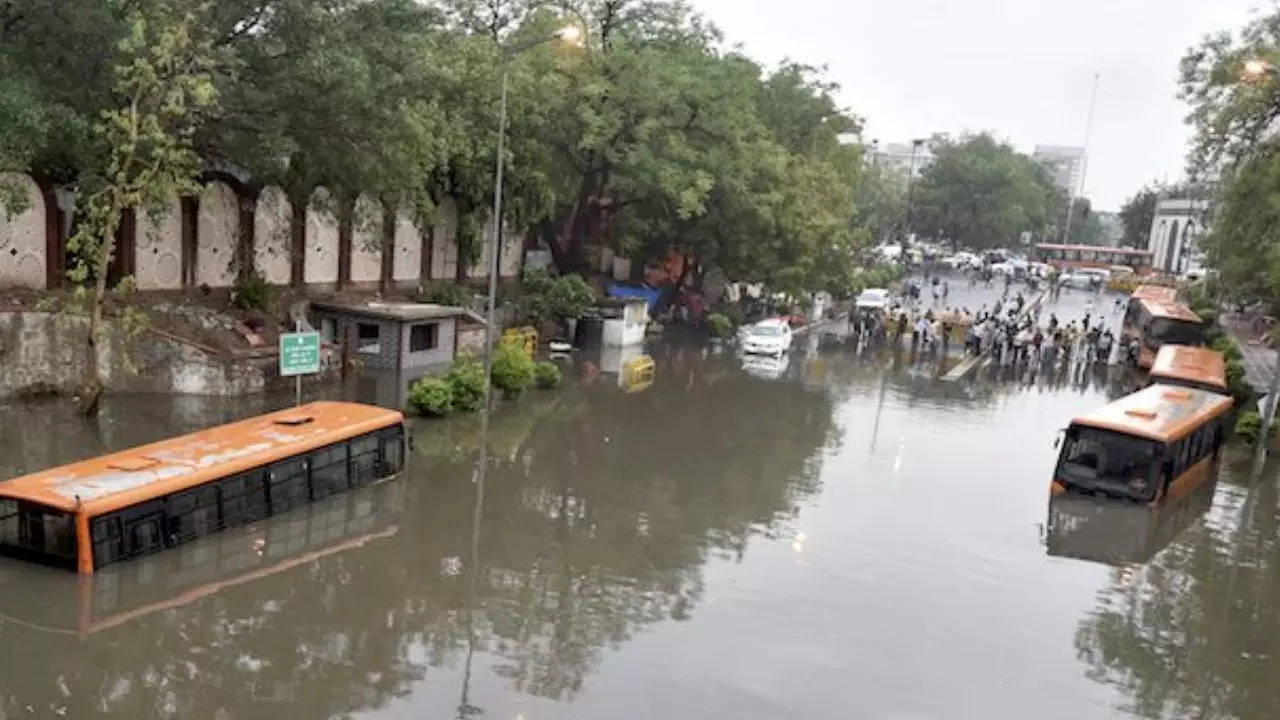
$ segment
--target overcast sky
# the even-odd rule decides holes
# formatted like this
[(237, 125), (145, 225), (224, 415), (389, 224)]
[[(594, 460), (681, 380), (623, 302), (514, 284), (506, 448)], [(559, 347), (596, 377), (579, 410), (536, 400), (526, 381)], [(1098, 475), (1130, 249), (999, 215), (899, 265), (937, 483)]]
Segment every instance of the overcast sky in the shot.
[(785, 58), (829, 68), (829, 77), (842, 85), (841, 101), (866, 120), (865, 138), (887, 143), (944, 132), (990, 130), (1028, 154), (1036, 144), (1083, 145), (1093, 73), (1101, 74), (1084, 192), (1098, 209), (1114, 210), (1146, 181), (1180, 178), (1189, 133), (1183, 122), (1187, 107), (1176, 98), (1177, 64), (1186, 49), (1207, 33), (1239, 28), (1260, 9), (1269, 10), (1272, 0), (691, 0), (692, 4), (723, 30), (729, 43), (741, 43), (749, 56), (770, 65)]

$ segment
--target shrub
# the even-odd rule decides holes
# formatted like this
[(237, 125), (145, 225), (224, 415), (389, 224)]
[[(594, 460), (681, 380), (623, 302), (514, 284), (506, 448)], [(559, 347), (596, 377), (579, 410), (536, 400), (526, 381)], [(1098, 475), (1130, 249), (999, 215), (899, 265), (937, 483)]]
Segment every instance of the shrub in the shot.
[[(1252, 445), (1259, 441), (1261, 434), (1262, 418), (1256, 410), (1248, 410), (1240, 413), (1237, 419), (1234, 431), (1237, 437)], [(1269, 436), (1274, 437), (1276, 433), (1276, 426), (1274, 422), (1270, 429)]]
[(428, 376), (420, 379), (411, 386), (409, 393), (409, 405), (421, 414), (436, 417), (443, 417), (448, 415), (453, 411), (454, 399), (452, 388), (449, 382), (442, 378)]
[(533, 323), (537, 324), (545, 321), (579, 317), (595, 300), (595, 294), (591, 287), (582, 277), (575, 275), (553, 276), (543, 269), (533, 269), (525, 273), (523, 288), (523, 294), (520, 299), (520, 309), (523, 316)]
[(483, 404), (485, 389), (485, 375), (483, 366), (468, 355), (456, 359), (444, 377), (444, 381), (449, 385), (453, 400), (452, 407), (454, 411), (471, 412), (480, 409)]
[(1222, 353), (1227, 361), (1242, 361), (1243, 357), (1242, 352), (1234, 339), (1225, 334), (1218, 334), (1215, 338), (1210, 341), (1210, 348)]
[(425, 302), (450, 306), (471, 307), (474, 301), (475, 293), (467, 287), (449, 282), (427, 282), (422, 285), (419, 291), (420, 299)]
[(720, 338), (726, 338), (732, 336), (734, 329), (734, 324), (728, 317), (720, 313), (711, 313), (706, 318), (706, 323), (713, 337)]
[(233, 291), (233, 304), (244, 310), (250, 310), (267, 311), (270, 305), (271, 297), (271, 290), (264, 277), (259, 272), (242, 273), (236, 280)]
[(1220, 311), (1215, 307), (1207, 306), (1205, 307), (1191, 309), (1203, 320), (1206, 328), (1216, 326)]
[(530, 385), (534, 378), (535, 366), (534, 362), (519, 344), (511, 343), (500, 343), (493, 357), (492, 372), (493, 385), (509, 397), (517, 396)]
[(550, 361), (542, 361), (537, 363), (534, 369), (534, 382), (537, 387), (541, 389), (552, 389), (558, 386), (562, 380), (562, 373), (559, 367), (554, 363)]

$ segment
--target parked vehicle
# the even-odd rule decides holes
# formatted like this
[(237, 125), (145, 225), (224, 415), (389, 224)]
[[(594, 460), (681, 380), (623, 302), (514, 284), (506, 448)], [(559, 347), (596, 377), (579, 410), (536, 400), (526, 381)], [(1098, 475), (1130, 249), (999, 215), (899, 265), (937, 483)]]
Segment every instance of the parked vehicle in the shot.
[(747, 327), (742, 334), (741, 343), (742, 351), (747, 354), (758, 354), (780, 356), (787, 352), (791, 344), (793, 336), (792, 330), (788, 322), (782, 319), (768, 319)]
[(1093, 289), (1102, 287), (1106, 285), (1110, 276), (1108, 271), (1101, 269), (1091, 269), (1085, 268), (1072, 271), (1064, 276), (1062, 281), (1065, 286), (1083, 289)]

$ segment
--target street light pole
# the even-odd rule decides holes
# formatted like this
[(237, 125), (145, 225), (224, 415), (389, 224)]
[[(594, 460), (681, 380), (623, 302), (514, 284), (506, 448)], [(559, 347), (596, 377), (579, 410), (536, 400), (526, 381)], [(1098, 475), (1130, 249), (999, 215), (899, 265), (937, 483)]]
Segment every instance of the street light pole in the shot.
[(904, 230), (903, 245), (904, 254), (907, 240), (910, 236), (913, 211), (913, 198), (914, 182), (916, 159), (918, 150), (925, 141), (924, 139), (913, 139), (909, 166), (908, 181), (908, 198), (906, 212), (906, 221)]
[(486, 417), (491, 406), (492, 390), (491, 386), (494, 345), (495, 310), (498, 268), (499, 244), (501, 235), (506, 113), (509, 77), (509, 69), (505, 56), (502, 71), (495, 176), (493, 216), (493, 234), (489, 249), (489, 275), (486, 320), (486, 337), (484, 359), (485, 382), (484, 391), (484, 402)]
[[(1266, 396), (1261, 419), (1261, 433), (1258, 446), (1258, 455), (1259, 461), (1266, 456), (1270, 431), (1273, 424), (1280, 393), (1280, 349), (1276, 350), (1276, 361), (1273, 367), (1269, 391)], [(1244, 62), (1241, 79), (1245, 82), (1259, 81), (1263, 78), (1269, 76), (1273, 78), (1280, 76), (1280, 70), (1270, 61), (1254, 58)]]
[(517, 54), (555, 40), (562, 40), (576, 45), (582, 38), (582, 32), (576, 25), (568, 25), (550, 36), (502, 49), (502, 69), (495, 168), (494, 197), (492, 221), (493, 231), (489, 245), (488, 282), (484, 362), (485, 383), (483, 400), (485, 413), (484, 421), (486, 429), (492, 394), (492, 368), (495, 339), (494, 334), (499, 251), (502, 232), (502, 202), (507, 105), (509, 78), (509, 60)]

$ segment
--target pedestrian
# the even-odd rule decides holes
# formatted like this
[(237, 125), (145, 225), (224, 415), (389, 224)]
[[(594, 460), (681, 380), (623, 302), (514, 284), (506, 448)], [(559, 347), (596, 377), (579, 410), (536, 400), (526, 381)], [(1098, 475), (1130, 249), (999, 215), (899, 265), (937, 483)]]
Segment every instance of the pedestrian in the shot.
[(1054, 333), (1057, 330), (1059, 323), (1055, 313), (1051, 313), (1048, 328), (1050, 334)]
[(942, 284), (942, 297), (944, 304), (946, 303), (948, 298), (949, 292), (949, 285), (945, 280)]
[(1114, 341), (1114, 336), (1109, 328), (1104, 331), (1099, 340), (1097, 352), (1098, 360), (1104, 363), (1109, 362), (1111, 351)]
[(949, 342), (952, 329), (949, 320), (940, 320), (939, 331), (942, 353), (943, 357), (947, 355), (949, 351)]

